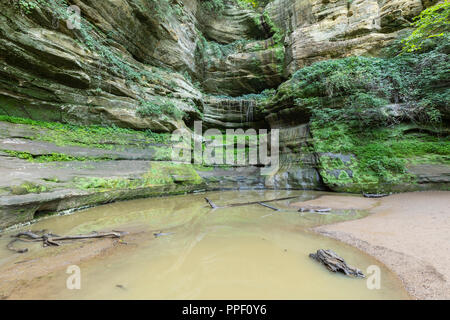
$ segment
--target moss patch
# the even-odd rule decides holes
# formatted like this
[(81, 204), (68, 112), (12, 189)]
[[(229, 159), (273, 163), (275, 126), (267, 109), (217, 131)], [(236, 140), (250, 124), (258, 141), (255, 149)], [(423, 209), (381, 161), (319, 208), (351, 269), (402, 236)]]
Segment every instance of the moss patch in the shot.
[(85, 190), (93, 190), (91, 189), (102, 191), (126, 189), (135, 189), (180, 184), (186, 184), (197, 185), (203, 183), (203, 180), (194, 169), (192, 165), (188, 164), (176, 164), (168, 162), (152, 162), (148, 172), (140, 177), (132, 178), (124, 178), (120, 177), (114, 178), (99, 178), (95, 177), (83, 178), (78, 178), (74, 180), (74, 183), (77, 188)]
[(33, 193), (41, 193), (49, 191), (48, 187), (30, 182), (25, 182), (20, 185), (11, 187), (11, 193), (15, 195), (23, 195)]
[(111, 158), (105, 157), (98, 158), (94, 157), (80, 157), (74, 156), (58, 153), (50, 153), (48, 154), (35, 156), (27, 152), (23, 152), (8, 150), (0, 150), (6, 153), (13, 157), (15, 157), (26, 160), (32, 162), (44, 163), (51, 162), (55, 162), (78, 161), (94, 161), (111, 160)]
[(357, 192), (388, 192), (395, 186), (405, 183), (414, 183), (415, 178), (407, 171), (407, 165), (416, 163), (443, 164), (450, 164), (450, 138), (433, 136), (426, 133), (405, 134), (409, 125), (399, 125), (393, 128), (368, 128), (364, 130), (350, 127), (348, 124), (336, 123), (326, 127), (313, 123), (312, 128), (314, 151), (319, 154), (319, 164), (320, 172), (325, 184), (338, 191)]
[(150, 144), (168, 144), (170, 141), (170, 134), (161, 134), (155, 133), (149, 130), (141, 131), (115, 127), (91, 126), (81, 126), (58, 123), (59, 122), (50, 122), (38, 121), (30, 119), (0, 115), (0, 121), (28, 125), (38, 130), (36, 136), (30, 138), (50, 142), (60, 146), (65, 146), (69, 145), (76, 146), (92, 147), (106, 149), (113, 149), (119, 146), (127, 146), (132, 145), (144, 147)]

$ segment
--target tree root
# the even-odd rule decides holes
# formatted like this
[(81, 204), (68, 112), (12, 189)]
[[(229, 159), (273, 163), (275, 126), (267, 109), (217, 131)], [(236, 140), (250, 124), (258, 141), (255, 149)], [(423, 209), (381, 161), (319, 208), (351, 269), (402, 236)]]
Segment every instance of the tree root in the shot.
[(77, 240), (99, 238), (119, 238), (128, 232), (117, 231), (105, 232), (95, 232), (91, 234), (86, 235), (62, 236), (58, 236), (44, 230), (40, 232), (30, 232), (32, 231), (21, 232), (17, 234), (12, 236), (15, 239), (8, 243), (7, 247), (8, 249), (17, 253), (24, 253), (28, 252), (28, 248), (24, 248), (20, 249), (14, 248), (13, 244), (18, 241), (29, 242), (42, 242), (44, 247), (49, 246), (60, 246), (60, 241)]

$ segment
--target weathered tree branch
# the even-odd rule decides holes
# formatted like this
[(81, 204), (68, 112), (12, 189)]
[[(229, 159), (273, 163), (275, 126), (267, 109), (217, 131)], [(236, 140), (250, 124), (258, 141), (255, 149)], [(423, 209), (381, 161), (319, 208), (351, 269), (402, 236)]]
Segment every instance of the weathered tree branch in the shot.
[[(233, 207), (244, 206), (258, 204), (263, 205), (268, 202), (273, 202), (298, 198), (298, 196), (291, 196), (293, 197), (288, 197), (273, 199), (269, 200), (257, 201), (242, 203), (235, 203), (222, 206), (218, 206), (212, 202), (212, 201), (207, 198), (205, 198), (205, 199), (211, 207), (211, 208), (215, 209), (219, 209)], [(271, 209), (276, 209), (272, 207)]]
[(343, 273), (348, 276), (352, 276), (364, 278), (365, 276), (362, 271), (354, 267), (347, 265), (343, 258), (339, 257), (335, 252), (331, 250), (326, 250), (320, 249), (315, 253), (316, 254), (312, 253), (308, 256), (323, 264), (327, 267), (327, 269), (333, 272), (339, 272)]
[(279, 209), (272, 206), (266, 204), (262, 202), (258, 202), (259, 205), (266, 207), (275, 211), (279, 211)]
[(119, 238), (127, 233), (125, 232), (117, 231), (98, 233), (97, 232), (90, 234), (86, 235), (62, 236), (55, 235), (51, 233), (44, 233), (40, 235), (30, 231), (21, 232), (11, 237), (15, 238), (6, 246), (10, 250), (19, 253), (23, 253), (28, 252), (28, 248), (18, 249), (13, 247), (13, 244), (18, 241), (31, 242), (42, 242), (44, 246), (59, 246), (59, 241), (77, 240), (99, 238)]

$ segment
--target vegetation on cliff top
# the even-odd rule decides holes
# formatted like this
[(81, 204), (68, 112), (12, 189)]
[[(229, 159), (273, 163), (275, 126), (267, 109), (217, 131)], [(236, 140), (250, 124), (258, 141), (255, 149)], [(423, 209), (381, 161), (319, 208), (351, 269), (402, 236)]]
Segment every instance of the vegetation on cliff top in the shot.
[(290, 80), (282, 84), (269, 102), (271, 106), (277, 105), (302, 111), (310, 116), (313, 148), (318, 156), (320, 173), (325, 183), (336, 191), (377, 192), (390, 191), (404, 184), (409, 185), (414, 184), (414, 178), (408, 169), (412, 165), (424, 163), (450, 165), (450, 140), (448, 136), (450, 89), (450, 43), (448, 13), (449, 3), (445, 2), (425, 10), (413, 24), (418, 28), (407, 38), (394, 44), (387, 50), (385, 58), (364, 57), (360, 56), (318, 62), (297, 71)]
[[(415, 183), (407, 169), (409, 165), (419, 163), (433, 163), (450, 164), (450, 141), (444, 128), (448, 114), (450, 67), (448, 54), (450, 46), (448, 36), (427, 41), (420, 52), (381, 58), (354, 57), (320, 62), (300, 70), (295, 73), (291, 84), (280, 89), (280, 93), (283, 98), (292, 97), (294, 104), (310, 111), (314, 149), (319, 155), (319, 163), (322, 177), (327, 184), (337, 190), (357, 192), (365, 191), (374, 192), (388, 191), (403, 183)], [(329, 153), (352, 155), (350, 163), (345, 163)], [(419, 133), (412, 134), (406, 133), (410, 127), (417, 128)]]
[(404, 50), (410, 52), (416, 51), (422, 49), (422, 46), (427, 39), (438, 37), (442, 37), (450, 31), (450, 1), (447, 0), (437, 4), (422, 11), (419, 16), (415, 17), (413, 25), (415, 29), (410, 36), (403, 40), (404, 46), (405, 44)]

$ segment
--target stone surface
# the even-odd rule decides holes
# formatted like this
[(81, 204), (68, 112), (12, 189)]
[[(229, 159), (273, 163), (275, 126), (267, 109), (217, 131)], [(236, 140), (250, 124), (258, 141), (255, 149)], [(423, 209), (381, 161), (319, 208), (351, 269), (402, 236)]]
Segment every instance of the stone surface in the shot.
[[(176, 170), (164, 167), (162, 176), (154, 177), (152, 168), (169, 159), (170, 146), (137, 142), (130, 136), (121, 137), (121, 141), (100, 141), (109, 148), (60, 144), (45, 138), (51, 134), (51, 129), (0, 122), (0, 195), (0, 227), (32, 219), (37, 212), (57, 211), (138, 197), (204, 190), (240, 188), (261, 188), (330, 189), (337, 191), (348, 191), (345, 186), (325, 185), (317, 169), (321, 155), (313, 153), (308, 125), (310, 115), (307, 109), (295, 106), (289, 93), (291, 80), (286, 81), (293, 72), (316, 61), (358, 55), (377, 55), (381, 49), (391, 43), (419, 12), (437, 1), (403, 0), (273, 0), (265, 9), (271, 19), (284, 33), (280, 42), (260, 12), (240, 8), (230, 0), (222, 13), (207, 12), (198, 0), (174, 0), (169, 8), (166, 1), (128, 0), (74, 0), (70, 3), (79, 6), (82, 14), (82, 29), (69, 29), (65, 19), (65, 8), (53, 1), (35, 3), (28, 12), (9, 0), (0, 0), (0, 114), (43, 120), (85, 125), (95, 124), (161, 132), (192, 128), (194, 121), (203, 119), (205, 128), (255, 128), (280, 129), (280, 167), (268, 177), (262, 177), (258, 167), (212, 168), (187, 168)], [(417, 184), (398, 185), (396, 191), (449, 187), (448, 165), (411, 165), (408, 170), (417, 178)], [(33, 157), (55, 154), (101, 160), (38, 163), (12, 157), (11, 152), (25, 152)], [(279, 87), (270, 104), (252, 94)], [(99, 188), (93, 183), (110, 179), (123, 184), (119, 187)], [(335, 153), (325, 156), (340, 158), (345, 165), (352, 161), (352, 156)], [(352, 175), (351, 169), (327, 172), (333, 176)], [(91, 188), (80, 188), (80, 178), (91, 180)], [(142, 116), (142, 108), (150, 106), (152, 113)], [(149, 175), (161, 183), (148, 186)], [(171, 109), (182, 111), (183, 115), (176, 115)]]
[(316, 155), (310, 152), (311, 137), (308, 124), (303, 124), (291, 127), (274, 127), (279, 130), (280, 166), (278, 170), (266, 178), (266, 186), (273, 188), (290, 189), (306, 189), (323, 190), (325, 187), (317, 169), (317, 162)]
[(408, 26), (414, 16), (418, 14), (425, 8), (424, 4), (428, 6), (437, 1), (424, 2), (420, 0), (388, 0), (384, 1), (368, 0), (275, 0), (269, 4), (267, 8), (276, 24), (283, 28), (287, 34), (285, 42), (286, 48), (286, 73), (291, 74), (300, 68), (316, 61), (356, 55), (375, 54), (398, 36), (398, 31)]
[[(233, 189), (264, 188), (264, 178), (260, 174), (260, 168), (250, 166), (246, 167), (206, 167), (181, 164), (160, 160), (170, 160), (171, 145), (154, 145), (136, 144), (136, 137), (132, 135), (123, 135), (116, 141), (117, 145), (109, 145), (113, 149), (105, 149), (93, 146), (82, 147), (70, 144), (60, 145), (44, 140), (53, 132), (47, 129), (29, 125), (0, 122), (0, 205), (0, 229), (15, 224), (29, 221), (49, 212), (56, 212), (128, 199), (175, 194), (199, 191)], [(4, 151), (15, 150), (37, 156), (55, 153), (77, 157), (92, 157), (98, 160), (37, 162), (18, 158)], [(158, 150), (166, 150), (167, 159), (158, 154)]]

